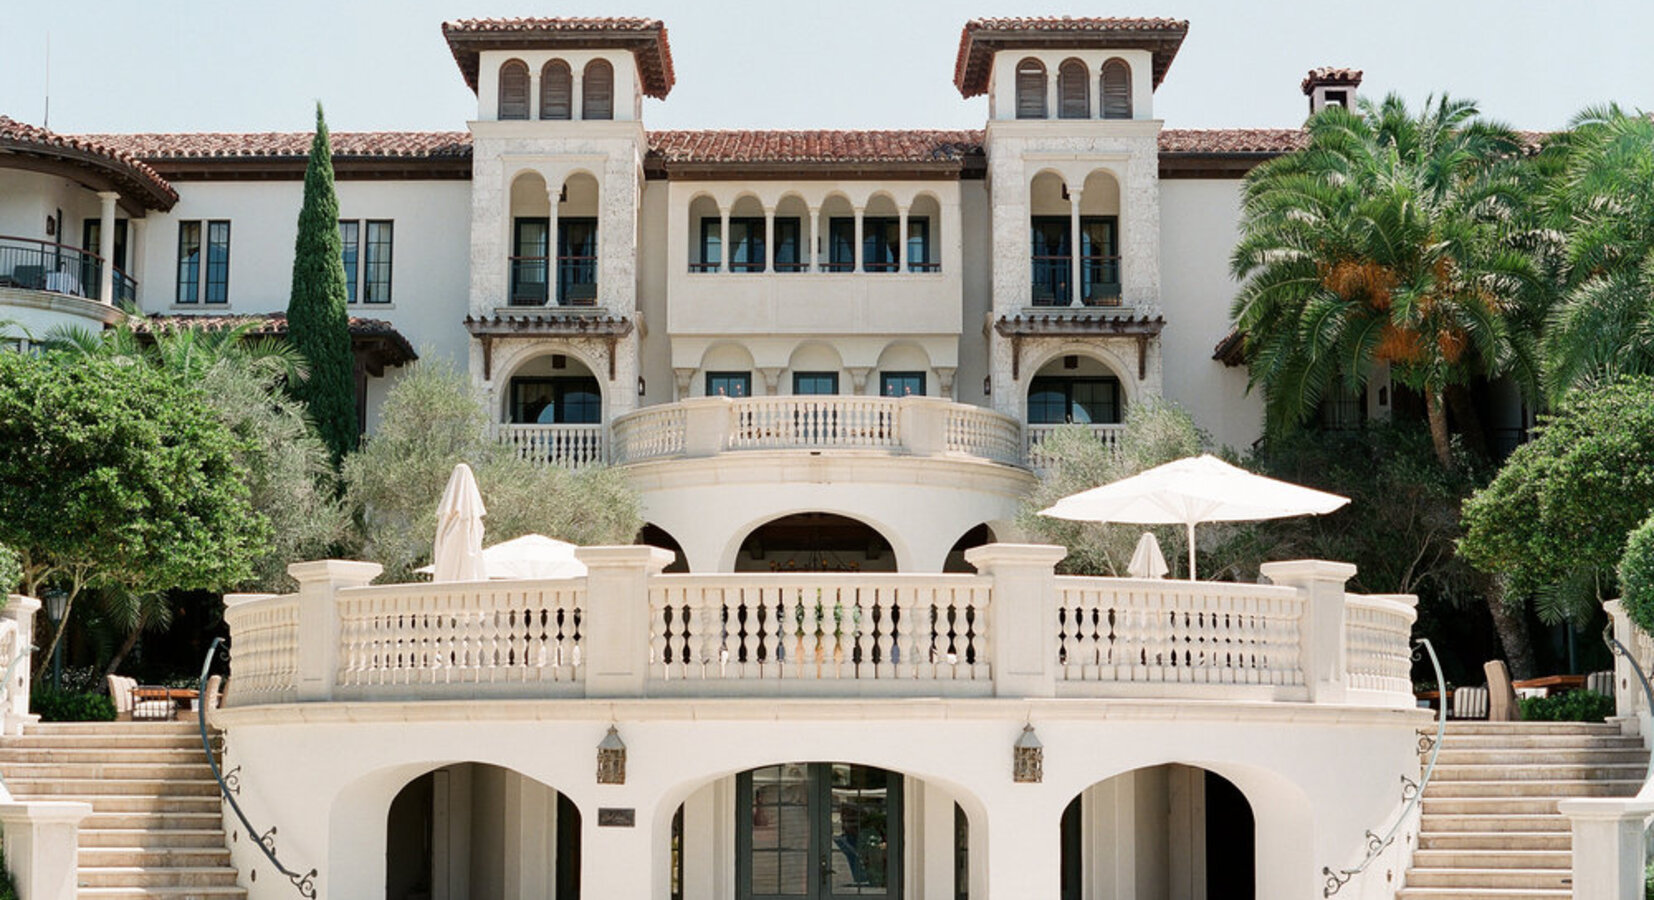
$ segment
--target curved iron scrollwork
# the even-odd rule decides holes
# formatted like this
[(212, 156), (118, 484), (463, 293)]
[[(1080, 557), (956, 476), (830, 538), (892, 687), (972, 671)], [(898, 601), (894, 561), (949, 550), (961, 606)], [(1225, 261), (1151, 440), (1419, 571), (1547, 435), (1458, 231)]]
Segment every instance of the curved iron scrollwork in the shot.
[[(1433, 775), (1445, 730), (1447, 711), (1445, 681), (1438, 658), (1429, 639), (1421, 638), (1414, 642), (1429, 656), (1438, 684), (1438, 695), (1444, 698), (1438, 711), (1437, 724), (1434, 736), (1421, 732), (1419, 738), (1419, 752), (1430, 752), (1430, 757), (1420, 780), (1416, 782), (1405, 774), (1401, 774), (1403, 808), (1389, 829), (1381, 835), (1371, 830), (1365, 832), (1365, 853), (1361, 861), (1353, 867), (1336, 870), (1324, 866), (1322, 872), (1325, 879), (1322, 898), (1332, 898), (1356, 875), (1364, 871), (1393, 843), (1398, 832), (1420, 800)], [(1416, 651), (1413, 658), (1420, 658)]]
[(257, 835), (255, 842), (279, 873), (288, 879), (304, 900), (313, 900), (318, 896), (314, 882), (319, 871), (314, 868), (302, 874), (288, 868), (278, 860), (275, 838), (278, 829), (273, 826), (261, 834), (253, 826), (235, 798), (240, 792), (240, 766), (233, 768), (227, 774), (222, 771), (213, 751), (206, 724), (206, 709), (208, 705), (207, 679), (215, 659), (221, 657), (228, 661), (228, 652), (223, 647), (223, 638), (215, 638), (208, 650), (199, 677), (198, 727), (205, 755), (220, 789), (221, 797), (231, 808), (250, 836)]

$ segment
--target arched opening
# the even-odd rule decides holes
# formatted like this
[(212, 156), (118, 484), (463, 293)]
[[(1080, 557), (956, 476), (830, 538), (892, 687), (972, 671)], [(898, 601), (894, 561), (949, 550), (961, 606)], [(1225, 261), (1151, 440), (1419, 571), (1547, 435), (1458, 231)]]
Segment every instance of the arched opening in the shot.
[(1035, 175), (1030, 186), (1030, 246), (1032, 277), (1031, 301), (1034, 306), (1069, 306), (1073, 299), (1072, 283), (1073, 279), (1072, 201), (1068, 188), (1061, 175), (1046, 170)]
[(780, 199), (775, 209), (773, 242), (774, 270), (779, 273), (808, 271), (809, 251), (813, 238), (808, 207), (804, 199), (796, 194), (787, 194)]
[(1029, 383), (1027, 402), (1029, 425), (1046, 425), (1075, 424), (1093, 426), (1117, 425), (1123, 421), (1125, 397), (1120, 379), (1108, 365), (1093, 357), (1079, 354), (1063, 354), (1052, 359), (1038, 368)]
[(572, 92), (572, 72), (568, 63), (560, 59), (552, 59), (543, 66), (541, 74), (540, 87), (541, 92), (539, 117), (543, 120), (568, 120), (572, 118), (573, 97)]
[(597, 300), (599, 183), (591, 174), (580, 172), (566, 178), (560, 193), (557, 218), (556, 271), (557, 303), (564, 306), (594, 306)]
[(520, 174), (513, 179), (510, 190), (510, 203), (512, 222), (512, 245), (510, 259), (510, 306), (544, 306), (549, 298), (550, 247), (549, 238), (551, 205), (546, 182), (538, 172), (528, 171)]
[(1093, 785), (1074, 798), (1061, 817), (1061, 900), (1100, 900), (1124, 896), (1147, 900), (1166, 900), (1183, 897), (1205, 897), (1209, 900), (1256, 900), (1256, 822), (1247, 798), (1232, 782), (1214, 772), (1192, 766), (1169, 764), (1134, 770)]
[(740, 398), (754, 396), (757, 385), (753, 383), (754, 360), (747, 348), (738, 344), (724, 343), (708, 348), (701, 361), (704, 376), (698, 392), (692, 385), (690, 395), (717, 396)]
[(844, 516), (821, 512), (808, 512), (784, 516), (757, 527), (743, 540), (734, 565), (734, 572), (897, 572), (897, 561), (890, 541), (868, 524)]
[(447, 900), (515, 896), (576, 900), (580, 894), (581, 815), (576, 805), (554, 788), (513, 770), (481, 763), (461, 763), (436, 769), (412, 780), (394, 797), (386, 817), (386, 900)]
[(826, 224), (826, 243), (823, 270), (829, 272), (852, 272), (855, 265), (855, 214), (851, 203), (844, 195), (834, 193), (825, 199), (821, 208), (821, 218)]
[(729, 234), (725, 243), (728, 256), (728, 272), (757, 273), (766, 271), (767, 256), (765, 211), (762, 202), (755, 196), (748, 194), (737, 198), (730, 208)]
[(878, 396), (888, 397), (927, 396), (938, 392), (932, 378), (931, 361), (923, 348), (916, 344), (905, 342), (896, 342), (885, 347), (878, 359), (875, 371)]
[(1112, 58), (1103, 65), (1100, 76), (1102, 108), (1102, 119), (1129, 119), (1133, 117), (1130, 66), (1123, 59)]
[(867, 272), (895, 272), (899, 269), (901, 239), (900, 220), (894, 199), (887, 194), (879, 193), (868, 199), (863, 215), (862, 250), (863, 270)]
[(587, 64), (583, 72), (582, 87), (582, 118), (588, 120), (609, 120), (614, 118), (614, 68), (607, 60), (595, 59)]
[(530, 116), (530, 76), (527, 64), (517, 59), (511, 59), (501, 65), (498, 80), (498, 120), (527, 120)]
[(1122, 294), (1122, 263), (1120, 251), (1120, 186), (1113, 174), (1105, 170), (1090, 172), (1083, 183), (1080, 208), (1081, 301), (1087, 306), (1119, 306)]
[(843, 362), (838, 352), (832, 345), (811, 341), (803, 344), (796, 348), (789, 359), (790, 393), (796, 395), (834, 395), (844, 392), (841, 378)]
[(602, 390), (597, 374), (580, 359), (565, 353), (547, 353), (528, 360), (511, 372), (503, 400), (502, 421), (523, 425), (599, 425), (602, 421)]
[(687, 558), (679, 542), (666, 531), (653, 523), (646, 523), (639, 533), (634, 543), (668, 550), (676, 554), (675, 560), (662, 571), (668, 574), (681, 574), (689, 572)]
[(1070, 58), (1059, 66), (1058, 81), (1059, 118), (1070, 119), (1085, 119), (1091, 117), (1091, 107), (1089, 95), (1089, 74), (1085, 63), (1075, 58)]
[(985, 523), (969, 529), (958, 539), (949, 551), (944, 564), (943, 573), (974, 574), (977, 569), (965, 560), (965, 551), (996, 542), (997, 538), (991, 528)]
[(1039, 60), (1032, 58), (1025, 58), (1017, 64), (1015, 75), (1016, 119), (1044, 119), (1048, 117), (1046, 97), (1046, 68)]
[(908, 272), (941, 272), (941, 255), (942, 239), (940, 203), (934, 195), (926, 193), (915, 197), (909, 208), (908, 217), (907, 250)]
[(719, 269), (722, 259), (723, 236), (721, 232), (722, 225), (720, 208), (716, 199), (709, 195), (699, 194), (691, 200), (688, 208), (690, 245), (688, 258), (690, 272), (713, 272)]

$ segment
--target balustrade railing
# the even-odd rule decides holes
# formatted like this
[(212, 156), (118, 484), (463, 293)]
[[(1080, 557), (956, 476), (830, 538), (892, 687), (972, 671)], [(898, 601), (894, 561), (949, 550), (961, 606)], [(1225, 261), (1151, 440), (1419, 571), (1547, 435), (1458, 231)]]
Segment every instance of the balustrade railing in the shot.
[[(538, 256), (513, 256), (508, 258), (510, 270), (510, 287), (509, 306), (545, 306), (551, 299), (550, 287), (555, 282), (556, 288), (555, 300), (558, 306), (594, 306), (597, 298), (597, 258), (593, 256), (576, 256), (567, 255), (558, 257)], [(554, 270), (556, 275), (554, 282), (551, 276)]]
[(666, 681), (953, 681), (986, 682), (990, 679), (987, 614), (992, 583), (978, 576), (824, 575), (680, 575), (655, 578), (650, 589), (650, 676)]
[(953, 405), (946, 410), (946, 449), (951, 452), (981, 456), (1008, 464), (1018, 465), (1023, 462), (1019, 422), (989, 410), (963, 405)]
[(1297, 590), (1287, 587), (1207, 582), (1097, 578), (1064, 578), (1057, 580), (1059, 679), (1066, 682), (1161, 683), (1289, 686), (1304, 684), (1300, 653), (1304, 601)]
[[(636, 547), (579, 548), (576, 553), (593, 574), (569, 579), (366, 585), (380, 567), (339, 561), (296, 564), (291, 570), (302, 586), (296, 595), (233, 595), (227, 599), (234, 665), (226, 703), (231, 707), (319, 700), (387, 700), (609, 696), (929, 696), (1188, 697), (1285, 702), (1328, 702), (1410, 708), (1414, 698), (1400, 666), (1407, 651), (1407, 604), (1394, 597), (1349, 597), (1342, 590), (1348, 568), (1310, 561), (1272, 565), (1294, 582), (1274, 585), (1056, 576), (1060, 547), (991, 544), (966, 554), (980, 574), (660, 574), (660, 551)], [(1323, 665), (1343, 656), (1348, 667)]]
[(56, 293), (115, 303), (135, 303), (137, 284), (131, 277), (117, 268), (112, 274), (113, 298), (101, 297), (104, 260), (95, 253), (71, 246), (33, 239), (0, 235), (0, 286)]
[(339, 638), (336, 696), (369, 696), (401, 686), (417, 686), (421, 693), (460, 695), (520, 692), (524, 686), (534, 686), (533, 694), (580, 681), (582, 660), (582, 621), (585, 592), (584, 578), (559, 581), (508, 582), (504, 581), (375, 586), (345, 589), (338, 596)]
[(839, 395), (825, 396), (790, 395), (732, 400), (728, 449), (849, 448), (899, 448), (901, 444), (897, 405), (889, 399)]
[(1035, 469), (1043, 469), (1049, 467), (1050, 461), (1042, 449), (1044, 442), (1057, 430), (1065, 428), (1084, 428), (1096, 438), (1111, 447), (1117, 443), (1124, 429), (1123, 424), (1028, 424), (1023, 426), (1023, 457), (1029, 467)]
[(577, 468), (605, 463), (604, 430), (602, 424), (501, 424), (496, 426), (496, 438), (511, 449), (522, 459), (539, 463)]
[(613, 459), (617, 463), (678, 455), (684, 451), (687, 413), (683, 406), (675, 403), (646, 408), (617, 418), (612, 425)]

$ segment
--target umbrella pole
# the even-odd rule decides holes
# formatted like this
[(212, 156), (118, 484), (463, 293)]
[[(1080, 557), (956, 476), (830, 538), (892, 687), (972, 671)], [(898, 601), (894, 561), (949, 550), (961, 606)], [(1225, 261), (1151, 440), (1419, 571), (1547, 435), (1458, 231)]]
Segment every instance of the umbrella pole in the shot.
[(1195, 524), (1192, 522), (1187, 523), (1188, 549), (1188, 579), (1192, 581), (1196, 580)]

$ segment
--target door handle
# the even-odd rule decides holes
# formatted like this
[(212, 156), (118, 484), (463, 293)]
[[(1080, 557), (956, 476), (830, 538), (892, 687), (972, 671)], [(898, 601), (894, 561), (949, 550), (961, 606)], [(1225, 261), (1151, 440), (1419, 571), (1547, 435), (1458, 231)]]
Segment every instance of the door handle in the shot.
[(830, 886), (831, 882), (831, 877), (834, 873), (831, 858), (831, 850), (823, 853), (820, 859), (821, 883), (825, 886)]

